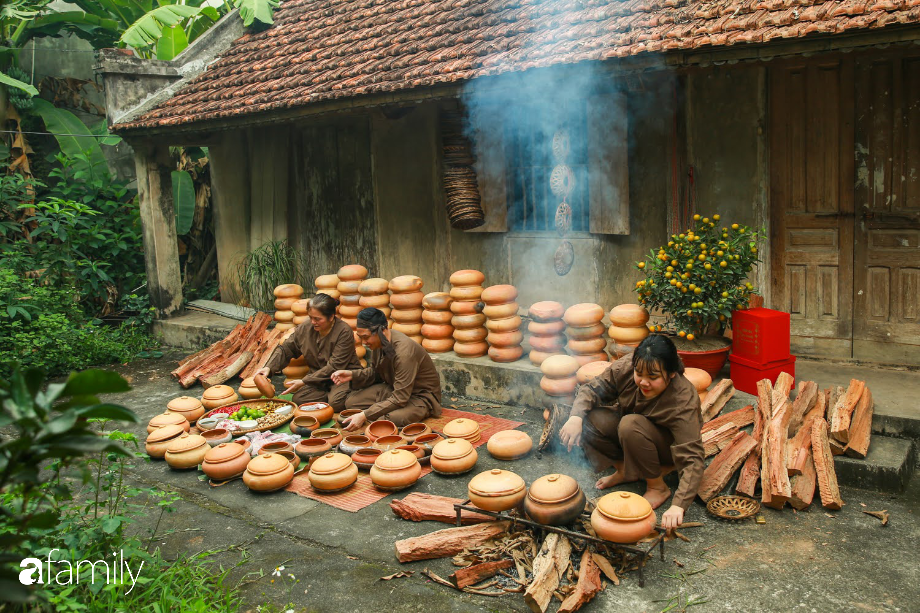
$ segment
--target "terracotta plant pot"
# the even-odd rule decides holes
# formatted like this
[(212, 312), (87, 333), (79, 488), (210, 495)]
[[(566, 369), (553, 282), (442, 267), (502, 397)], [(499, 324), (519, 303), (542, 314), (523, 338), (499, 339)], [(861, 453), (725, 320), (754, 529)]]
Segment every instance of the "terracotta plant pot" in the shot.
[(301, 460), (311, 463), (317, 457), (324, 455), (332, 450), (332, 446), (327, 441), (320, 439), (314, 439), (304, 439), (298, 442), (294, 447), (294, 451)]
[(576, 380), (578, 384), (584, 384), (603, 373), (609, 367), (611, 363), (605, 360), (601, 360), (588, 363), (580, 367), (576, 373)]
[(469, 285), (481, 285), (485, 280), (485, 275), (480, 271), (469, 269), (462, 270), (459, 270), (451, 274), (449, 278), (449, 283), (454, 286)]
[(390, 305), (395, 309), (417, 309), (422, 307), (424, 296), (423, 292), (418, 291), (414, 292), (402, 293), (397, 293), (390, 295)]
[(455, 315), (473, 315), (480, 314), (479, 310), (483, 304), (477, 299), (472, 300), (454, 300), (449, 307), (451, 313)]
[(478, 343), (486, 339), (488, 332), (485, 327), (475, 327), (477, 328), (463, 329), (456, 329), (453, 334), (453, 337), (456, 342), (463, 343)]
[(350, 436), (345, 436), (338, 446), (338, 450), (339, 452), (350, 456), (360, 449), (371, 446), (371, 441), (367, 436), (361, 435), (348, 435)]
[(502, 363), (509, 363), (519, 360), (523, 355), (524, 350), (522, 346), (506, 347), (501, 347), (491, 346), (488, 351), (488, 355), (493, 362)]
[(416, 456), (407, 450), (397, 449), (391, 449), (379, 455), (370, 471), (370, 477), (376, 488), (386, 491), (399, 491), (410, 487), (416, 483), (421, 474), (421, 467)]
[(251, 459), (249, 455), (241, 445), (230, 443), (223, 443), (207, 451), (202, 462), (202, 471), (211, 479), (215, 481), (222, 481), (241, 476)]
[(241, 398), (248, 400), (261, 398), (262, 394), (256, 386), (251, 377), (243, 380), (243, 381), (236, 391)]
[(442, 353), (451, 351), (455, 343), (454, 338), (436, 339), (427, 339), (423, 338), (421, 345), (430, 353)]
[(468, 492), (471, 502), (477, 507), (484, 510), (496, 512), (505, 511), (517, 507), (523, 500), (526, 494), (526, 484), (520, 476), (512, 472), (499, 469), (493, 469), (477, 475), (471, 479), (468, 485)]
[(470, 343), (466, 343), (458, 341), (455, 341), (453, 348), (454, 353), (462, 357), (479, 357), (487, 354), (488, 350), (488, 345), (485, 341)]
[(231, 387), (224, 385), (215, 385), (204, 391), (201, 401), (201, 403), (205, 409), (210, 410), (222, 405), (230, 403), (239, 399), (238, 395)]
[(427, 424), (421, 423), (413, 423), (405, 426), (399, 431), (400, 436), (406, 439), (408, 443), (413, 443), (417, 437), (433, 432)]
[(449, 310), (450, 306), (453, 301), (448, 292), (432, 292), (424, 296), (422, 304), (425, 309), (436, 311), (442, 311)]
[(274, 453), (282, 451), (293, 451), (293, 446), (289, 443), (281, 441), (265, 443), (259, 450), (258, 455), (264, 455), (270, 453)]
[(177, 438), (172, 440), (166, 450), (164, 456), (167, 463), (172, 469), (188, 469), (195, 468), (203, 462), (205, 455), (210, 448), (205, 438), (200, 435), (191, 435), (184, 433)]
[(342, 433), (338, 430), (334, 428), (322, 428), (313, 431), (311, 438), (326, 440), (332, 447), (336, 447), (343, 439)]
[(569, 524), (576, 520), (585, 508), (586, 498), (583, 492), (574, 479), (566, 475), (552, 474), (537, 479), (532, 485), (524, 502), (525, 513), (534, 521), (541, 524), (559, 526)]
[(565, 333), (566, 327), (565, 322), (560, 319), (547, 322), (530, 321), (528, 324), (528, 332), (534, 335), (543, 336), (557, 336)]
[(625, 328), (645, 327), (649, 319), (649, 313), (643, 306), (636, 304), (622, 304), (613, 308), (609, 314), (609, 318), (612, 325)]
[(238, 398), (236, 392), (228, 386), (213, 386), (204, 392), (203, 400), (188, 396), (182, 396), (173, 399), (167, 403), (167, 411), (181, 415), (189, 422), (193, 423), (207, 411), (225, 403), (234, 401)]
[(580, 367), (574, 357), (563, 355), (557, 355), (546, 359), (541, 365), (541, 371), (547, 378), (562, 379), (566, 379), (573, 376)]
[(155, 430), (148, 435), (145, 444), (145, 450), (150, 457), (156, 459), (163, 459), (168, 448), (172, 441), (179, 438), (181, 435), (186, 434), (186, 430), (182, 426), (175, 424), (170, 424)]
[[(698, 368), (707, 372), (713, 380), (717, 378), (727, 359), (731, 346), (731, 341), (723, 337), (706, 335), (694, 341), (681, 340), (677, 343), (677, 352), (686, 367)], [(702, 342), (725, 345), (716, 349), (700, 351), (693, 351), (685, 348), (692, 347), (698, 342)]]
[(533, 320), (539, 322), (549, 322), (563, 319), (565, 310), (560, 303), (553, 301), (542, 301), (532, 304), (528, 312)]
[(318, 429), (320, 424), (315, 417), (302, 415), (295, 418), (290, 422), (290, 429), (292, 433), (308, 438), (312, 435), (312, 432)]
[(276, 298), (301, 298), (304, 292), (303, 287), (297, 284), (282, 284), (274, 288), (273, 293)]
[(533, 442), (530, 436), (524, 432), (517, 430), (508, 430), (496, 433), (490, 437), (487, 443), (487, 449), (494, 458), (501, 460), (515, 460), (526, 456), (531, 450), (533, 446)]
[(353, 461), (357, 467), (361, 470), (369, 471), (373, 466), (377, 458), (384, 452), (379, 449), (369, 448), (361, 448), (355, 452), (352, 456)]
[(422, 316), (422, 320), (424, 324), (445, 325), (450, 325), (450, 322), (454, 314), (449, 310), (438, 311), (432, 310), (423, 310)]
[(201, 433), (201, 436), (208, 442), (209, 446), (214, 447), (223, 444), (232, 442), (233, 438), (229, 430), (222, 428), (215, 428)]
[(489, 331), (491, 333), (503, 333), (519, 331), (523, 323), (519, 315), (515, 315), (510, 317), (498, 319), (487, 319), (485, 326)]
[(446, 439), (434, 446), (431, 456), (431, 467), (436, 472), (447, 475), (456, 475), (468, 472), (474, 467), (478, 458), (478, 454), (471, 443), (463, 439)]
[(591, 524), (598, 537), (617, 543), (631, 543), (635, 542), (652, 532), (656, 524), (656, 517), (649, 503), (641, 496), (630, 492), (618, 491), (606, 495), (597, 501), (597, 506), (591, 516)]
[(372, 442), (371, 447), (385, 451), (387, 451), (403, 445), (407, 444), (406, 439), (398, 435), (389, 435), (387, 436), (383, 436), (378, 438)]
[(275, 387), (267, 377), (263, 375), (255, 375), (253, 378), (253, 382), (263, 396), (267, 398), (274, 398), (276, 393)]
[(294, 412), (295, 418), (302, 416), (307, 416), (314, 417), (320, 425), (326, 424), (334, 417), (334, 410), (332, 406), (326, 403), (320, 402), (313, 402), (300, 405)]
[(359, 264), (344, 265), (337, 271), (336, 276), (341, 280), (357, 280), (366, 279), (368, 272), (367, 268)]
[(368, 425), (365, 431), (365, 434), (372, 442), (383, 436), (388, 436), (398, 434), (398, 427), (393, 422), (386, 420), (378, 420)]
[(285, 457), (271, 453), (259, 455), (250, 461), (243, 474), (243, 481), (250, 490), (265, 493), (279, 490), (287, 486), (293, 478), (295, 470), (290, 461)]
[(491, 319), (503, 319), (518, 315), (519, 309), (519, 305), (515, 302), (509, 302), (509, 303), (493, 305), (486, 305), (482, 310), (482, 314)]
[(182, 427), (185, 432), (189, 432), (190, 426), (189, 421), (181, 414), (168, 411), (154, 417), (149, 421), (146, 429), (148, 434), (159, 428), (169, 425), (178, 425)]
[(333, 493), (349, 488), (356, 482), (358, 474), (358, 468), (348, 456), (340, 453), (328, 453), (323, 456), (315, 459), (312, 463), (308, 475), (309, 479), (314, 490), (323, 493)]
[(649, 329), (645, 326), (630, 328), (620, 327), (611, 325), (608, 330), (609, 337), (620, 343), (638, 344), (647, 337), (650, 333)]

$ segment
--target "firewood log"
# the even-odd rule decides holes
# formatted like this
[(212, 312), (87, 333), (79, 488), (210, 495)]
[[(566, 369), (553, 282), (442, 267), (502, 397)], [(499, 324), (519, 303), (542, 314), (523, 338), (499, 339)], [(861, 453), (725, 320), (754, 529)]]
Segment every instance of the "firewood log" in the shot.
[[(440, 496), (414, 492), (401, 499), (395, 499), (390, 502), (390, 509), (399, 517), (412, 521), (422, 521), (429, 520), (452, 524), (456, 523), (456, 514), (453, 504), (462, 503), (461, 499)], [(461, 514), (461, 522), (465, 525), (494, 521), (493, 517), (464, 510)]]
[(495, 575), (501, 570), (514, 566), (513, 560), (509, 559), (482, 563), (463, 568), (450, 575), (449, 579), (460, 589), (476, 584)]
[(874, 412), (874, 404), (870, 390), (866, 386), (854, 412), (849, 431), (849, 441), (845, 451), (846, 455), (858, 458), (865, 458), (867, 454), (871, 437), (872, 420)]
[(444, 529), (426, 535), (404, 539), (395, 542), (395, 548), (398, 560), (402, 563), (420, 560), (440, 558), (453, 556), (468, 548), (473, 548), (506, 531), (510, 525), (508, 521), (503, 521)]
[(739, 428), (735, 424), (728, 423), (716, 430), (712, 430), (702, 435), (705, 457), (709, 457), (718, 453), (727, 446), (738, 432)]
[(801, 474), (802, 462), (804, 461), (803, 450), (810, 450), (811, 446), (811, 429), (816, 419), (823, 419), (824, 414), (826, 397), (822, 391), (816, 394), (815, 403), (811, 410), (806, 414), (799, 428), (794, 437), (790, 438), (787, 444), (787, 456), (789, 463), (787, 466), (790, 476)]
[(558, 610), (559, 613), (573, 613), (592, 600), (597, 593), (603, 588), (599, 566), (595, 562), (589, 548), (586, 548), (582, 554), (577, 583), (574, 590), (566, 597)]
[(548, 533), (533, 564), (533, 579), (530, 585), (525, 590), (524, 599), (530, 609), (535, 613), (544, 613), (570, 562), (571, 544), (567, 538), (557, 533)]
[(794, 436), (798, 431), (803, 423), (805, 415), (815, 406), (819, 392), (817, 384), (813, 382), (808, 381), (801, 383), (796, 397), (793, 403), (789, 426), (789, 436)]
[(786, 456), (786, 449), (789, 414), (792, 409), (788, 399), (780, 405), (774, 394), (774, 413), (769, 425), (765, 430), (761, 452), (762, 456), (762, 470), (761, 474), (762, 488), (762, 503), (773, 508), (781, 509), (791, 495)]
[(757, 446), (756, 440), (745, 432), (741, 431), (734, 436), (729, 445), (716, 456), (704, 472), (698, 494), (703, 501), (707, 502), (722, 491), (735, 472)]
[(816, 485), (816, 474), (811, 445), (803, 449), (805, 453), (805, 459), (802, 465), (801, 473), (791, 479), (791, 496), (789, 502), (792, 507), (798, 510), (803, 510), (809, 507), (813, 498)]
[(754, 423), (754, 419), (755, 411), (752, 405), (748, 405), (743, 408), (723, 414), (704, 424), (701, 430), (701, 434), (705, 435), (707, 432), (715, 430), (726, 424), (733, 424), (739, 429)]
[(788, 373), (784, 372), (781, 372), (773, 385), (772, 404), (774, 408), (774, 413), (778, 404), (788, 401), (788, 397), (794, 383), (794, 377)]
[(749, 454), (742, 467), (735, 489), (736, 493), (754, 497), (757, 483), (760, 479), (761, 469), (761, 450), (764, 425), (772, 415), (772, 385), (769, 380), (764, 379), (758, 382), (758, 402), (754, 415), (754, 424), (752, 436), (757, 442), (758, 446)]
[(837, 404), (841, 396), (844, 396), (846, 390), (840, 386), (835, 386), (826, 390), (827, 397), (826, 408), (827, 415), (826, 416), (827, 423), (830, 424), (834, 421), (837, 408)]
[(735, 390), (731, 379), (723, 379), (708, 392), (702, 403), (701, 407), (702, 421), (706, 423), (718, 415), (734, 395)]
[(842, 443), (846, 444), (849, 439), (849, 430), (852, 416), (865, 387), (865, 383), (856, 379), (852, 379), (845, 395), (838, 399), (834, 414), (833, 420), (830, 424), (830, 435), (834, 438)]
[(819, 492), (821, 497), (822, 504), (825, 508), (837, 510), (841, 508), (843, 502), (841, 498), (837, 481), (833, 457), (830, 449), (827, 422), (823, 420), (816, 420), (812, 428), (812, 448)]

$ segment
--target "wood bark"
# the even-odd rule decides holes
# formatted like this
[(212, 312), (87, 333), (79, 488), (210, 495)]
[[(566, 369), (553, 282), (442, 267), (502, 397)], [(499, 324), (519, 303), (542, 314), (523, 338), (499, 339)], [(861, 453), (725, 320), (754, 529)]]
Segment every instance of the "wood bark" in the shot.
[(757, 441), (745, 432), (741, 431), (736, 434), (729, 445), (716, 456), (704, 472), (698, 494), (703, 501), (707, 502), (719, 493), (728, 483), (734, 473), (757, 446)]
[[(456, 524), (456, 514), (453, 504), (462, 503), (461, 499), (412, 492), (402, 499), (395, 499), (390, 502), (390, 509), (398, 516), (409, 521), (437, 521), (450, 524)], [(468, 525), (494, 521), (494, 517), (463, 510), (461, 516), (461, 524)]]
[(871, 392), (866, 385), (855, 411), (849, 431), (849, 441), (845, 451), (846, 455), (858, 458), (865, 458), (868, 452), (871, 436), (872, 420), (874, 412), (874, 405)]
[(839, 385), (835, 387), (832, 387), (826, 390), (827, 397), (826, 406), (827, 415), (826, 418), (828, 424), (830, 424), (834, 421), (837, 408), (837, 404), (840, 397), (845, 394), (845, 389)]
[(772, 402), (774, 413), (778, 404), (788, 401), (788, 397), (791, 392), (792, 387), (794, 383), (794, 377), (788, 373), (784, 372), (781, 372), (773, 385)]
[(232, 361), (228, 362), (217, 371), (202, 377), (200, 380), (205, 389), (214, 385), (222, 384), (234, 376), (243, 369), (246, 364), (252, 359), (253, 353), (249, 351), (244, 351), (235, 356)]
[(791, 409), (790, 402), (779, 399), (774, 392), (774, 413), (768, 426), (765, 430), (761, 453), (761, 459), (762, 503), (773, 508), (781, 509), (792, 494), (789, 481), (786, 454), (786, 449), (789, 413)]
[(789, 426), (789, 435), (794, 436), (798, 431), (802, 425), (805, 417), (816, 404), (819, 392), (817, 384), (810, 381), (800, 383), (798, 392), (792, 406), (792, 411)]
[(790, 475), (794, 475), (801, 474), (802, 450), (804, 449), (811, 450), (811, 428), (816, 419), (824, 419), (826, 396), (824, 392), (820, 391), (816, 395), (815, 404), (802, 420), (802, 424), (794, 435), (787, 444), (787, 456), (789, 460), (788, 468)]
[(453, 556), (468, 548), (473, 548), (506, 531), (509, 525), (509, 521), (502, 521), (444, 529), (426, 535), (404, 539), (395, 542), (395, 549), (399, 562), (403, 563), (420, 560), (440, 558)]
[(476, 584), (495, 575), (501, 570), (513, 567), (515, 563), (510, 559), (504, 559), (502, 560), (482, 563), (463, 568), (450, 575), (449, 579), (460, 589)]
[(830, 449), (827, 422), (823, 420), (817, 420), (812, 427), (812, 448), (819, 492), (823, 506), (828, 509), (839, 510), (843, 504), (840, 494), (835, 471), (833, 456)]
[(835, 410), (832, 423), (830, 421), (830, 435), (842, 443), (846, 444), (849, 439), (849, 430), (852, 416), (865, 388), (865, 383), (856, 379), (852, 379), (845, 395), (841, 396), (838, 400)]
[(734, 437), (739, 431), (738, 426), (728, 423), (716, 430), (710, 431), (702, 435), (705, 456), (708, 457), (716, 454), (729, 445)]
[(592, 556), (595, 563), (603, 574), (615, 585), (619, 586), (620, 581), (610, 561), (604, 556), (595, 552)]
[(813, 498), (816, 485), (816, 474), (811, 445), (809, 444), (805, 450), (805, 459), (800, 474), (792, 478), (791, 483), (791, 496), (789, 502), (792, 507), (798, 510), (803, 510), (809, 507)]
[(578, 580), (574, 590), (565, 599), (558, 610), (559, 613), (573, 613), (592, 600), (597, 593), (603, 589), (599, 567), (595, 562), (589, 548), (586, 548), (582, 555)]
[(735, 390), (731, 379), (723, 379), (711, 389), (709, 391), (703, 401), (701, 407), (702, 421), (705, 423), (716, 417), (723, 409), (734, 394)]
[(754, 423), (754, 419), (755, 411), (753, 405), (747, 405), (744, 408), (726, 413), (704, 424), (701, 430), (701, 434), (705, 435), (707, 432), (715, 430), (727, 424), (732, 424), (738, 427), (739, 429)]
[(239, 375), (242, 380), (254, 376), (257, 371), (263, 367), (270, 357), (270, 354), (279, 343), (283, 331), (273, 328), (265, 333), (260, 340), (257, 348), (254, 352), (252, 360), (250, 361)]
[(544, 540), (539, 552), (533, 563), (533, 580), (524, 593), (524, 599), (530, 609), (535, 613), (544, 613), (570, 562), (571, 545), (567, 538), (557, 533), (549, 533)]
[(749, 455), (741, 469), (735, 489), (736, 493), (754, 497), (757, 483), (760, 478), (761, 469), (760, 452), (762, 443), (764, 423), (768, 421), (772, 413), (772, 385), (769, 380), (764, 379), (758, 382), (758, 403), (754, 413), (754, 425), (751, 437), (756, 440), (758, 445)]

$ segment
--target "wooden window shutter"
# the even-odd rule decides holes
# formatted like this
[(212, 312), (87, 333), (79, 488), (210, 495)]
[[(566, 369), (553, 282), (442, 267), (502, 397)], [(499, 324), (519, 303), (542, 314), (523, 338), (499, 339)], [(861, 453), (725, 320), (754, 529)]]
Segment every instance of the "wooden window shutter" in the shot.
[(503, 136), (502, 115), (501, 109), (490, 105), (482, 105), (470, 117), (473, 127), (472, 142), (475, 159), (474, 169), (476, 172), (485, 222), (482, 226), (468, 231), (475, 232), (508, 232), (508, 213), (505, 144)]
[(589, 229), (590, 233), (625, 235), (629, 232), (628, 122), (625, 91), (591, 96), (587, 101), (587, 112), (589, 196)]

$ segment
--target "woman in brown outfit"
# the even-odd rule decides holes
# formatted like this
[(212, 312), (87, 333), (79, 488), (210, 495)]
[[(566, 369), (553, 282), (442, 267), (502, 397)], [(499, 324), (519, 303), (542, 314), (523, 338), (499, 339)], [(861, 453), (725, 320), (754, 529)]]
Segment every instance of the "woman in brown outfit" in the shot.
[(311, 371), (281, 394), (293, 393), (293, 402), (300, 404), (312, 402), (328, 402), (337, 413), (345, 408), (345, 400), (349, 390), (349, 384), (334, 384), (331, 377), (334, 371), (344, 368), (361, 368), (355, 349), (354, 335), (350, 327), (335, 315), (338, 299), (321, 293), (310, 299), (308, 306), (310, 322), (299, 325), (294, 332), (274, 353), (265, 367), (256, 373), (267, 376), (284, 368), (292, 358), (303, 356)]
[(372, 351), (368, 367), (363, 369), (341, 370), (332, 374), (333, 381), (340, 384), (350, 382), (352, 389), (346, 400), (346, 407), (363, 411), (347, 419), (343, 424), (346, 430), (356, 430), (366, 422), (386, 418), (400, 427), (423, 420), (427, 417), (441, 415), (441, 392), (440, 377), (427, 351), (420, 345), (401, 332), (388, 329), (386, 318), (380, 310), (373, 308), (365, 308), (358, 315), (356, 332), (366, 347)]
[(655, 509), (663, 504), (672, 494), (663, 479), (664, 474), (675, 468), (681, 478), (670, 508), (661, 516), (662, 527), (669, 529), (680, 525), (686, 510), (697, 494), (704, 470), (704, 449), (701, 439), (701, 421), (699, 396), (693, 385), (683, 376), (684, 367), (671, 340), (661, 335), (652, 335), (643, 340), (631, 355), (619, 359), (600, 375), (579, 388), (569, 419), (560, 431), (560, 439), (570, 449), (581, 444), (587, 457), (598, 472), (614, 465), (616, 472), (597, 481), (596, 488), (603, 489), (642, 478), (647, 482), (646, 498)]

